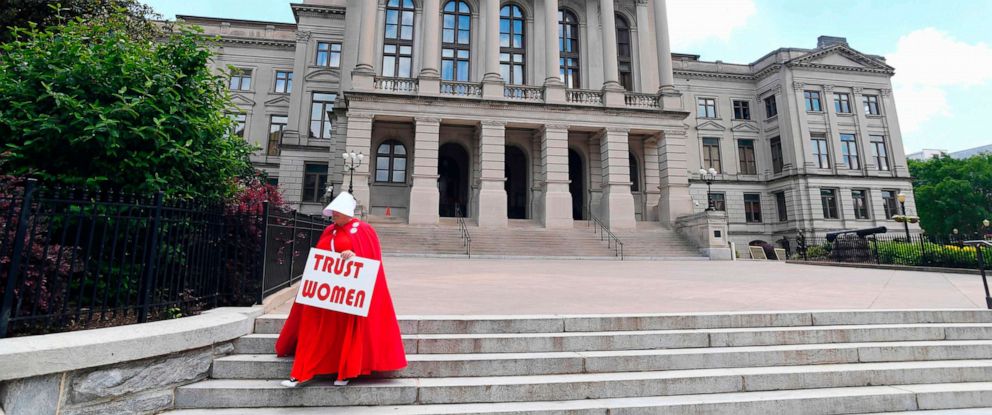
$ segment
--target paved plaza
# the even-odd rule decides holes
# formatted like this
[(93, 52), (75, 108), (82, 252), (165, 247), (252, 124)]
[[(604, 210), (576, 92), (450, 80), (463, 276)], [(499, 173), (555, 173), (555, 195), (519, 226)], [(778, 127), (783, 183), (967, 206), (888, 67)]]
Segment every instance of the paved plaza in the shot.
[[(580, 314), (843, 309), (905, 309), (984, 308), (984, 293), (980, 277), (975, 275), (801, 265), (772, 262), (545, 260), (483, 260), (386, 257), (384, 262), (392, 298), (399, 315), (464, 314)], [(274, 312), (288, 312), (288, 304)]]

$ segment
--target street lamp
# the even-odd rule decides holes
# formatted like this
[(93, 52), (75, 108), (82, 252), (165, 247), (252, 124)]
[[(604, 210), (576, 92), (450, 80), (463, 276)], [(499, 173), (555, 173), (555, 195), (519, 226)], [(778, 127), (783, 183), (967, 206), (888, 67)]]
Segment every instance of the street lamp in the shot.
[(701, 178), (706, 182), (707, 186), (707, 192), (708, 206), (706, 211), (716, 211), (714, 201), (711, 196), (711, 185), (714, 180), (717, 173), (717, 171), (712, 167), (707, 170), (702, 168), (698, 170)]
[(325, 189), (324, 198), (327, 202), (333, 200), (334, 196), (334, 185), (332, 184), (328, 184)]
[(982, 221), (983, 227), (981, 238), (984, 240), (985, 239), (987, 234), (988, 234), (988, 229), (990, 225), (990, 223), (989, 219), (985, 219)]
[(354, 172), (362, 163), (364, 156), (361, 152), (357, 153), (353, 151), (343, 153), (342, 156), (345, 162), (345, 169), (350, 172), (349, 181), (349, 185), (348, 192), (353, 194), (353, 180)]
[(900, 192), (897, 196), (897, 198), (900, 204), (902, 214), (906, 220), (904, 220), (904, 224), (907, 242), (910, 242), (910, 236), (908, 224), (909, 222), (906, 212), (905, 206), (906, 196), (905, 194)]

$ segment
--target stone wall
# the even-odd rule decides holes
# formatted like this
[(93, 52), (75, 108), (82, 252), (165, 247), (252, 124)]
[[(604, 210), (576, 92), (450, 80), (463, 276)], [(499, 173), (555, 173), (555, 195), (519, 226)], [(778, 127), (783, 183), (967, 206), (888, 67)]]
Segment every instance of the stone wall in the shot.
[(731, 260), (733, 254), (730, 250), (727, 239), (727, 217), (725, 212), (717, 211), (705, 211), (698, 213), (679, 217), (675, 224), (675, 230), (701, 249), (703, 254), (707, 256), (712, 260)]

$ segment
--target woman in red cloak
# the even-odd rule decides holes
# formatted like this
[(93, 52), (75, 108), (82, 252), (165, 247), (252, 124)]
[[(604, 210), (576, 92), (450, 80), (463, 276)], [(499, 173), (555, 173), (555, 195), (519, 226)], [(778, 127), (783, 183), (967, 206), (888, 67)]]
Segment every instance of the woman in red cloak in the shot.
[[(337, 374), (335, 385), (346, 385), (350, 379), (376, 371), (394, 371), (404, 368), (407, 364), (397, 321), (385, 277), (384, 267), (380, 267), (371, 300), (368, 316), (363, 317), (294, 303), (274, 347), (278, 356), (295, 355), (290, 379), (282, 382), (285, 387), (295, 387), (310, 380), (316, 375)], [(356, 204), (354, 197), (347, 192), (343, 192), (324, 209), (324, 214), (332, 216), (334, 223), (326, 228), (319, 239), (316, 248), (338, 252), (346, 259), (354, 256), (381, 261), (381, 249), (376, 232), (370, 225), (353, 217)]]

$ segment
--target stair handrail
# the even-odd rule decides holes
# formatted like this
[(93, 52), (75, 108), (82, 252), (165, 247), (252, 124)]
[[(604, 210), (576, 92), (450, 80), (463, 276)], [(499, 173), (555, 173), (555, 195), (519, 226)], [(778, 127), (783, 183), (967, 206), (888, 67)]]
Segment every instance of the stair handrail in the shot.
[(965, 245), (974, 246), (976, 251), (976, 257), (986, 296), (986, 303), (988, 309), (992, 310), (992, 296), (990, 296), (989, 286), (987, 281), (984, 260), (984, 255), (982, 251), (982, 246), (992, 248), (992, 242), (985, 240), (972, 240), (964, 242)]
[(601, 241), (606, 240), (608, 244), (608, 249), (614, 249), (615, 253), (615, 256), (619, 256), (622, 262), (624, 258), (623, 242), (614, 234), (610, 230), (597, 216), (593, 214), (587, 208), (586, 213), (591, 219), (590, 223), (597, 225), (594, 229), (594, 234), (600, 234)]
[(465, 252), (469, 259), (471, 259), (471, 237), (468, 231), (466, 222), (460, 206), (456, 204), (455, 209), (456, 223), (458, 224), (460, 235), (463, 241), (463, 245), (467, 251)]

